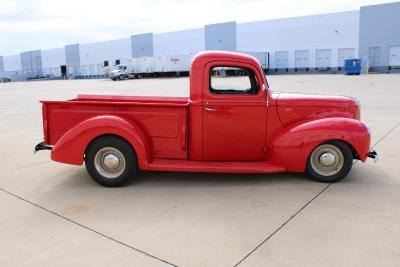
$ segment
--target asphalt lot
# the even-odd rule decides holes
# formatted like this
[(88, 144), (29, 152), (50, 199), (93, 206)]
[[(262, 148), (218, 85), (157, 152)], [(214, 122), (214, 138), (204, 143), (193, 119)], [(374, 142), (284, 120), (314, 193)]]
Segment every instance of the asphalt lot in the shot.
[(354, 76), (332, 75), (284, 75), (268, 77), (272, 90), (349, 95), (359, 97), (361, 104), (362, 119), (373, 128), (372, 141), (380, 156), (379, 162), (356, 163), (346, 179), (336, 184), (322, 184), (310, 181), (300, 174), (250, 175), (172, 173), (144, 172), (132, 184), (123, 188), (103, 188), (94, 183), (88, 176), (84, 167), (64, 165), (50, 161), (48, 150), (34, 155), (32, 149), (42, 138), (42, 128), (40, 99), (56, 100), (74, 98), (77, 93), (137, 95), (188, 95), (188, 79), (149, 79), (114, 82), (107, 80), (80, 80), (24, 82), (0, 84), (0, 210), (0, 266), (169, 266), (400, 266), (400, 75), (388, 74)]

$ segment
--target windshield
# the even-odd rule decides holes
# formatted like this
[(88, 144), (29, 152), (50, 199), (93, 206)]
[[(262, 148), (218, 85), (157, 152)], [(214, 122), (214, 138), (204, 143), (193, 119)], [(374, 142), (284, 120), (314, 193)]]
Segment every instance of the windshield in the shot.
[(116, 70), (123, 70), (124, 68), (125, 67), (121, 65), (117, 65), (116, 68)]
[(269, 85), (268, 78), (267, 80), (267, 75), (264, 75), (266, 83), (267, 91), (268, 89), (269, 93), (272, 93), (271, 89)]

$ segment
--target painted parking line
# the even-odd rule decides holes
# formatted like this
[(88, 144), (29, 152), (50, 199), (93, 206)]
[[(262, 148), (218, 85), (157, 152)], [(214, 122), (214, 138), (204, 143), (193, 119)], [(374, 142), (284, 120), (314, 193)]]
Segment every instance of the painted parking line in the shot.
[[(264, 245), (274, 236), (280, 231), (288, 224), (299, 214), (304, 210), (316, 199), (323, 193), (331, 186), (334, 184), (330, 183), (329, 183), (319, 192), (311, 199), (307, 202), (278, 227), (270, 234), (260, 243), (248, 253), (237, 262), (233, 267), (237, 267), (238, 266), (242, 263), (249, 257), (257, 250)], [(397, 128), (400, 126), (400, 122), (398, 122), (381, 138), (372, 145), (371, 148), (373, 148), (381, 142), (387, 137)], [(354, 161), (353, 165), (357, 163), (359, 161)]]
[(159, 261), (164, 263), (167, 265), (172, 266), (177, 266), (175, 267), (179, 266), (168, 261), (156, 256), (149, 253), (140, 249), (118, 240), (110, 236), (100, 232), (94, 229), (80, 223), (76, 221), (44, 207), (40, 205), (22, 197), (5, 189), (0, 187), (0, 191), (1, 191), (22, 201), (35, 207), (51, 214), (58, 217), (59, 218), (69, 222), (84, 229), (94, 233), (117, 244), (121, 245), (136, 252), (138, 252)]

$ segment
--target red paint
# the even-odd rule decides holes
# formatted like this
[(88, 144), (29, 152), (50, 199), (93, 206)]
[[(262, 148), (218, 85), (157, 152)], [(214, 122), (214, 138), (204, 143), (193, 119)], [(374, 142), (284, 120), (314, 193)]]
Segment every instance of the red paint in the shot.
[[(318, 144), (331, 140), (342, 140), (352, 146), (362, 161), (366, 160), (370, 145), (370, 136), (365, 125), (360, 120), (360, 112), (358, 104), (352, 97), (335, 96), (271, 93), (268, 88), (262, 90), (263, 83), (267, 87), (265, 78), (257, 60), (250, 56), (235, 53), (221, 52), (205, 52), (196, 56), (192, 63), (190, 79), (190, 97), (153, 97), (80, 95), (75, 99), (64, 101), (43, 101), (43, 124), (45, 143), (54, 146), (51, 157), (55, 161), (79, 165), (83, 163), (85, 151), (90, 143), (99, 136), (110, 134), (119, 136), (127, 140), (133, 147), (137, 155), (139, 166), (142, 170), (204, 172), (265, 173), (288, 171), (301, 172), (305, 170), (306, 160), (311, 152)], [(255, 74), (259, 87), (258, 95), (218, 95), (209, 93), (209, 71), (216, 66), (230, 66), (246, 68)]]
[(359, 119), (359, 108), (354, 99), (347, 97), (341, 96), (316, 95), (283, 93), (277, 96), (278, 108), (279, 116), (283, 125), (286, 126), (305, 119), (317, 119), (331, 117), (339, 117)]
[(72, 164), (79, 165), (83, 163), (85, 151), (88, 145), (97, 137), (110, 134), (120, 136), (129, 142), (135, 150), (137, 155), (138, 161), (140, 168), (147, 169), (148, 165), (151, 160), (151, 150), (146, 137), (141, 128), (135, 123), (126, 118), (113, 115), (99, 115), (82, 121), (67, 131), (57, 142), (54, 146), (51, 155), (51, 159), (55, 161)]
[(361, 160), (365, 161), (370, 148), (370, 136), (365, 126), (362, 122), (353, 119), (345, 118), (325, 118), (314, 120), (302, 121), (283, 128), (274, 133), (269, 144), (267, 155), (267, 159), (272, 163), (278, 163), (284, 165), (287, 171), (296, 172), (304, 172), (307, 159), (311, 152), (317, 145), (330, 140), (338, 140), (343, 141), (351, 145), (357, 152)]

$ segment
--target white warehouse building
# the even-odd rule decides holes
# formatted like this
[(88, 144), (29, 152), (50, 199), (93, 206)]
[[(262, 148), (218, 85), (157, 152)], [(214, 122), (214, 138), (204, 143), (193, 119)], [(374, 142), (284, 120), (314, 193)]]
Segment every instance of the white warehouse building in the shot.
[(53, 75), (56, 77), (61, 77), (61, 71), (60, 66), (66, 64), (65, 49), (66, 48), (54, 48), (56, 49), (43, 50), (41, 51), (42, 69), (42, 74), (45, 75)]
[(271, 74), (288, 73), (342, 73), (345, 59), (361, 58), (363, 69), (376, 72), (399, 72), (400, 63), (400, 2), (393, 3), (361, 7), (359, 10), (289, 18), (240, 23), (230, 22), (206, 25), (202, 28), (162, 33), (150, 33), (138, 34), (122, 39), (86, 44), (71, 44), (64, 47), (47, 50), (38, 50), (23, 52), (17, 55), (0, 56), (0, 72), (16, 77), (33, 77), (38, 76), (55, 77), (70, 76), (75, 78), (86, 77), (98, 77), (104, 75), (104, 67), (110, 67), (126, 60), (154, 57), (181, 56), (193, 57), (196, 53), (206, 50), (218, 50), (237, 51), (260, 55), (266, 55), (262, 65), (266, 72)]
[(237, 25), (237, 48), (241, 51), (268, 51), (270, 55), (270, 69), (284, 70), (289, 69), (312, 69), (317, 67), (322, 68), (333, 68), (342, 67), (345, 59), (358, 57), (358, 51), (359, 11), (345, 12), (275, 20), (255, 22), (243, 23)]

